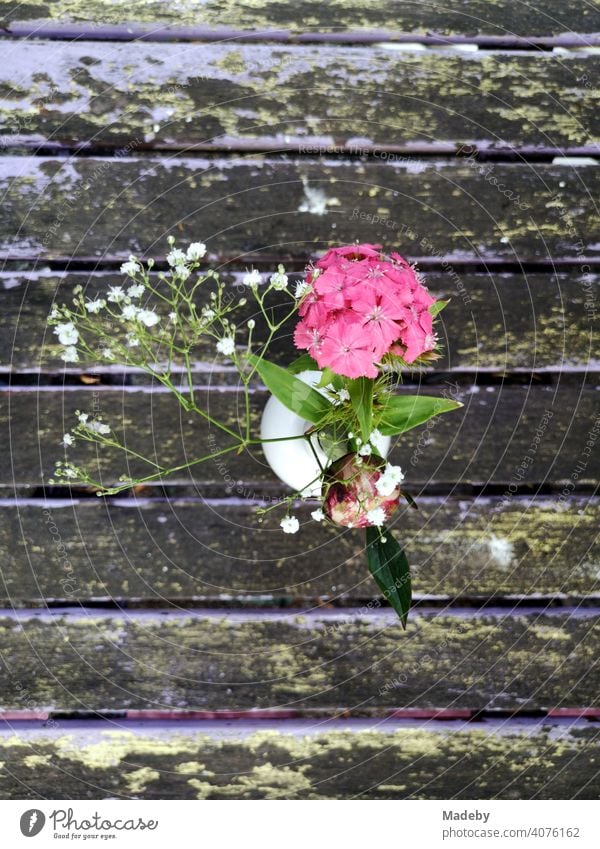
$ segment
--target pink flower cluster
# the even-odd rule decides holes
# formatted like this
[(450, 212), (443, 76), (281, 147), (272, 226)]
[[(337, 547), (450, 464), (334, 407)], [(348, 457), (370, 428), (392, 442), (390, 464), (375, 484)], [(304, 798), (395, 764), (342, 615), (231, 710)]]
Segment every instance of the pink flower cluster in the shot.
[(299, 307), (300, 321), (295, 329), (294, 340), (297, 347), (308, 351), (322, 369), (328, 367), (338, 374), (351, 378), (377, 376), (379, 364), (385, 355), (400, 356), (408, 363), (436, 347), (429, 306), (435, 302), (420, 281), (412, 267), (397, 252), (385, 257), (379, 245), (361, 244), (330, 249), (316, 264), (307, 277), (307, 290)]

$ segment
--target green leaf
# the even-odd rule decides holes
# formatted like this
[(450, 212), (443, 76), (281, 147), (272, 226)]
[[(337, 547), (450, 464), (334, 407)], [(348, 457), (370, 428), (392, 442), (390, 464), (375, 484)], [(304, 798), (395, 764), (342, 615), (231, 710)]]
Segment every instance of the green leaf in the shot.
[(403, 395), (401, 396), (389, 396), (381, 409), (377, 411), (375, 418), (376, 426), (384, 435), (394, 435), (403, 433), (427, 421), (434, 416), (457, 409), (464, 406), (459, 402), (440, 397), (420, 395)]
[(387, 529), (367, 528), (366, 534), (368, 565), (370, 571), (377, 584), (398, 615), (403, 628), (406, 628), (407, 620), (412, 598), (410, 569), (405, 552)]
[(435, 317), (449, 304), (450, 300), (438, 300), (429, 306), (429, 311), (432, 316)]
[(361, 430), (361, 435), (363, 442), (367, 442), (373, 430), (373, 423), (372, 419), (373, 407), (373, 379), (364, 377), (349, 380), (347, 384), (348, 389), (352, 406), (357, 416)]
[(406, 490), (401, 490), (401, 494), (406, 500), (411, 508), (417, 510), (419, 509), (417, 503), (411, 494), (405, 491)]
[(286, 407), (314, 424), (319, 424), (323, 418), (331, 412), (332, 405), (326, 398), (314, 389), (295, 377), (286, 370), (275, 364), (259, 358), (251, 354), (248, 358), (250, 363), (254, 366), (264, 383), (274, 396)]
[(303, 371), (310, 370), (319, 370), (319, 366), (315, 361), (308, 353), (303, 353), (287, 366), (287, 371), (292, 374), (297, 374)]
[(319, 388), (323, 388), (333, 384), (333, 382), (335, 379), (335, 373), (329, 368), (325, 368), (322, 373), (321, 379), (317, 385)]

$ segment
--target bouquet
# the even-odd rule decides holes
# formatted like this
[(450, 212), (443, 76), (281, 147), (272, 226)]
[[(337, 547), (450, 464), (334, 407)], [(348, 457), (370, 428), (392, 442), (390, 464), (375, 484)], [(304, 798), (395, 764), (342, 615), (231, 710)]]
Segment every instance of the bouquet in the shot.
[[(293, 491), (263, 511), (283, 509), (280, 525), (284, 533), (295, 534), (301, 526), (293, 510), (300, 499), (318, 500), (311, 519), (340, 527), (364, 530), (368, 566), (379, 588), (406, 626), (411, 600), (410, 572), (406, 554), (389, 530), (402, 498), (416, 506), (404, 488), (402, 467), (386, 459), (392, 438), (462, 405), (446, 398), (401, 394), (401, 374), (439, 357), (434, 321), (447, 302), (433, 299), (413, 267), (397, 253), (384, 254), (379, 245), (359, 244), (333, 248), (307, 269), (304, 278), (293, 283), (282, 265), (266, 279), (257, 269), (247, 270), (234, 294), (214, 270), (201, 268), (207, 247), (198, 241), (181, 251), (170, 237), (166, 271), (156, 272), (153, 261), (131, 256), (120, 268), (124, 283), (110, 286), (101, 296), (90, 297), (78, 286), (72, 305), (54, 306), (48, 320), (61, 346), (65, 363), (98, 362), (137, 368), (167, 388), (185, 411), (196, 415), (209, 426), (208, 452), (175, 466), (162, 463), (160, 457), (146, 457), (131, 447), (101, 415), (75, 410), (75, 424), (63, 438), (65, 457), (57, 461), (54, 482), (92, 486), (98, 495), (113, 495), (141, 483), (160, 482), (170, 475), (232, 452), (262, 449), (273, 469)], [(238, 374), (243, 403), (237, 430), (213, 417), (197, 397), (193, 369), (199, 351), (208, 341), (216, 357), (225, 358)], [(146, 467), (144, 474), (104, 482), (86, 464), (69, 461), (68, 450), (79, 443), (91, 443), (103, 450), (115, 452)], [(294, 344), (301, 353), (287, 367), (272, 361), (267, 355), (290, 321), (295, 319)], [(259, 378), (273, 394), (264, 411), (260, 435), (252, 432), (250, 390)], [(226, 442), (218, 448), (211, 437), (217, 430)]]

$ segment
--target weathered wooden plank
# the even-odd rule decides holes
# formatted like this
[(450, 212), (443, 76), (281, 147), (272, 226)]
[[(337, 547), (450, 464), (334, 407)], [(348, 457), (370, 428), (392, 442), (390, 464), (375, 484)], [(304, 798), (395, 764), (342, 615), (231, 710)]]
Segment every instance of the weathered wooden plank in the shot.
[(150, 728), (134, 735), (124, 726), (120, 734), (114, 726), (94, 733), (60, 722), (49, 731), (19, 732), (0, 738), (0, 796), (4, 799), (47, 799), (49, 787), (61, 786), (61, 798), (88, 799), (107, 798), (176, 799), (437, 799), (597, 799), (600, 792), (598, 773), (598, 732), (592, 727), (559, 733), (550, 723), (529, 734), (520, 723), (503, 723), (501, 728), (488, 724), (454, 731), (438, 730), (435, 724), (390, 730), (383, 727), (358, 731), (326, 729), (296, 737), (281, 726), (241, 738), (233, 729), (227, 736), (212, 738), (201, 732), (169, 734)]
[(89, 612), (81, 616), (80, 609), (69, 615), (10, 616), (0, 619), (3, 669), (2, 709), (22, 708), (26, 691), (28, 709), (45, 708), (72, 710), (179, 708), (235, 710), (255, 708), (345, 708), (359, 715), (375, 708), (392, 707), (546, 708), (565, 705), (597, 707), (597, 616), (559, 615), (414, 615), (405, 633), (392, 612), (361, 617), (346, 609), (330, 616), (274, 613), (201, 615), (131, 612), (126, 616)]
[[(436, 364), (436, 370), (478, 369), (502, 371), (515, 368), (529, 370), (588, 367), (595, 346), (592, 326), (594, 294), (600, 283), (599, 275), (573, 273), (520, 275), (497, 273), (482, 274), (460, 273), (449, 266), (446, 273), (431, 273), (424, 275), (430, 291), (438, 297), (450, 299), (450, 304), (438, 319), (444, 355)], [(82, 285), (90, 298), (123, 281), (119, 273), (63, 273), (14, 271), (0, 274), (0, 298), (5, 332), (0, 339), (0, 371), (62, 370), (64, 365), (56, 339), (48, 330), (46, 319), (54, 303), (71, 303), (75, 285)], [(212, 342), (199, 344), (194, 367), (205, 372), (206, 367), (217, 368)], [(271, 358), (285, 362), (297, 355), (288, 336), (272, 347)], [(233, 286), (240, 281), (240, 275), (224, 273), (223, 277)], [(260, 323), (250, 304), (242, 319), (253, 317)], [(246, 326), (243, 319), (237, 325)]]
[(567, 148), (592, 145), (600, 140), (597, 93), (588, 81), (600, 73), (600, 59), (589, 55), (457, 53), (446, 51), (393, 52), (389, 50), (323, 46), (274, 47), (270, 45), (162, 45), (158, 57), (153, 45), (78, 42), (67, 44), (20, 42), (11, 47), (11, 61), (0, 68), (0, 145), (14, 145), (24, 141), (123, 146), (131, 143), (136, 150), (153, 145), (182, 148), (261, 146), (268, 149), (296, 145), (306, 153), (326, 153), (344, 144), (359, 151), (373, 148), (474, 144), (479, 148)]
[(0, 188), (4, 200), (0, 215), (0, 255), (18, 258), (53, 258), (127, 256), (131, 251), (161, 254), (168, 231), (183, 240), (204, 239), (213, 254), (232, 257), (286, 252), (299, 259), (330, 245), (359, 240), (393, 245), (410, 257), (437, 256), (449, 261), (464, 259), (483, 261), (492, 257), (524, 261), (568, 257), (577, 262), (581, 273), (589, 272), (585, 257), (597, 257), (600, 247), (596, 210), (593, 200), (600, 190), (600, 169), (592, 166), (577, 168), (566, 165), (481, 165), (416, 161), (368, 162), (327, 159), (291, 159), (280, 161), (260, 157), (230, 160), (89, 158), (72, 160), (5, 156), (0, 161)]
[[(394, 447), (391, 455), (407, 472), (406, 486), (417, 495), (421, 482), (494, 482), (517, 487), (542, 482), (564, 482), (569, 496), (581, 484), (594, 484), (598, 476), (597, 454), (593, 450), (598, 438), (597, 397), (592, 378), (588, 384), (563, 383), (557, 386), (511, 386), (461, 387), (455, 384), (427, 386), (427, 394), (450, 396), (464, 402), (464, 408), (405, 434)], [(157, 458), (161, 465), (175, 466), (233, 444), (231, 439), (205, 427), (198, 415), (184, 414), (175, 398), (165, 391), (150, 391), (150, 387), (117, 389), (93, 386), (86, 388), (21, 387), (0, 392), (0, 423), (12, 449), (0, 457), (0, 481), (4, 486), (39, 485), (53, 475), (54, 461), (62, 456), (61, 437), (75, 422), (74, 410), (100, 413), (120, 437), (149, 459)], [(194, 483), (220, 495), (233, 491), (247, 495), (271, 489), (281, 493), (257, 446), (239, 455), (234, 452), (169, 477), (170, 483)], [(196, 403), (210, 404), (211, 416), (233, 428), (239, 428), (240, 397), (235, 387), (198, 389)], [(123, 474), (149, 473), (134, 460), (126, 470), (121, 457), (115, 458), (109, 454), (99, 457), (97, 471), (107, 483), (116, 481)], [(258, 434), (258, 420), (268, 395), (258, 389), (251, 394), (253, 434)], [(74, 462), (91, 461), (95, 454), (76, 444), (68, 454)], [(407, 391), (416, 392), (416, 387), (406, 387)]]
[[(195, 600), (216, 605), (226, 600), (249, 604), (305, 604), (317, 599), (361, 605), (378, 595), (365, 566), (362, 535), (343, 533), (311, 521), (308, 507), (296, 510), (302, 524), (300, 536), (291, 538), (279, 532), (277, 511), (267, 515), (259, 525), (253, 503), (184, 499), (167, 501), (129, 500), (101, 503), (96, 500), (65, 502), (24, 501), (12, 506), (5, 502), (0, 509), (0, 549), (2, 553), (0, 597), (8, 607), (54, 600), (84, 604), (91, 599), (112, 599), (124, 604), (137, 600), (156, 606)], [(420, 498), (420, 511), (404, 509), (396, 523), (396, 534), (405, 543), (412, 566), (414, 595), (495, 600), (502, 596), (584, 596), (599, 593), (600, 557), (597, 535), (600, 517), (600, 499), (533, 499), (508, 496), (504, 498), (459, 499)]]
[(541, 9), (536, 4), (520, 3), (516, 14), (513, 0), (470, 0), (468, 4), (455, 0), (433, 0), (424, 5), (406, 0), (350, 0), (334, 0), (325, 4), (319, 0), (303, 0), (298, 4), (264, 3), (241, 4), (232, 0), (181, 0), (176, 5), (164, 0), (136, 4), (128, 8), (107, 0), (61, 0), (50, 2), (33, 2), (26, 3), (0, 2), (0, 16), (7, 23), (19, 21), (88, 23), (92, 25), (143, 22), (155, 24), (219, 27), (260, 30), (289, 29), (294, 32), (316, 30), (338, 31), (379, 29), (421, 34), (432, 32), (472, 35), (484, 34), (503, 35), (553, 35), (570, 32), (600, 33), (600, 10), (595, 2), (565, 4), (559, 0), (548, 0)]

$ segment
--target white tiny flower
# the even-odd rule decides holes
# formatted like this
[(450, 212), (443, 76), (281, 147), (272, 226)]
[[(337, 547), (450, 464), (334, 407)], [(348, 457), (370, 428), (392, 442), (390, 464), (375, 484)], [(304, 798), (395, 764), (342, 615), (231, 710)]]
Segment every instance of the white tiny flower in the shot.
[(244, 285), (252, 287), (259, 286), (262, 282), (262, 276), (258, 270), (253, 269), (253, 270), (245, 274), (242, 281)]
[(348, 390), (344, 388), (340, 389), (338, 395), (339, 400), (343, 402), (351, 400), (350, 399), (350, 394)]
[(392, 479), (395, 483), (399, 483), (403, 481), (405, 477), (401, 469), (401, 467), (392, 465), (388, 463), (384, 471), (384, 475)]
[(71, 466), (65, 466), (62, 472), (63, 476), (69, 478), (74, 479), (72, 478), (77, 478), (78, 474), (75, 468)]
[(388, 464), (384, 471), (375, 484), (376, 489), (379, 495), (386, 497), (390, 496), (396, 489), (400, 483), (404, 480), (404, 476), (399, 466), (393, 466)]
[(131, 348), (140, 346), (139, 345), (140, 343), (139, 339), (133, 334), (131, 333), (126, 335), (127, 342), (127, 346)]
[(286, 516), (281, 520), (280, 525), (284, 533), (291, 534), (295, 534), (299, 529), (299, 522), (297, 518), (292, 516)]
[(184, 264), (178, 264), (174, 269), (174, 273), (183, 281), (187, 280), (191, 273), (190, 269)]
[(120, 268), (121, 273), (127, 275), (125, 276), (134, 277), (141, 269), (141, 268), (137, 260), (134, 256), (130, 256), (128, 261), (122, 264)]
[(115, 360), (115, 356), (111, 349), (107, 348), (100, 350), (100, 356), (105, 359), (111, 360)]
[(108, 301), (114, 303), (119, 303), (123, 301), (126, 297), (126, 295), (122, 287), (123, 286), (110, 286), (108, 290)]
[(78, 419), (80, 423), (84, 424), (88, 421), (89, 417), (90, 416), (86, 413), (77, 413)]
[(196, 261), (203, 258), (206, 253), (206, 245), (200, 242), (190, 243), (186, 253), (186, 256), (189, 261)]
[(72, 346), (68, 346), (62, 353), (61, 358), (65, 363), (71, 362), (79, 362), (79, 357), (78, 352), (76, 348)]
[(302, 298), (305, 293), (310, 289), (309, 285), (304, 281), (299, 281), (296, 283), (295, 294), (295, 298), (298, 299)]
[(62, 443), (64, 447), (68, 447), (74, 444), (75, 441), (73, 436), (69, 433), (65, 433), (63, 437)]
[(60, 312), (56, 306), (54, 306), (49, 316), (48, 317), (48, 321), (55, 320), (59, 318), (60, 318), (61, 313)]
[(385, 523), (386, 517), (385, 511), (382, 507), (378, 507), (371, 510), (366, 513), (366, 518), (369, 523), (373, 526), (380, 527)]
[(314, 521), (319, 522), (323, 521), (325, 519), (325, 515), (322, 509), (319, 508), (314, 511), (312, 511), (310, 515)]
[(386, 447), (386, 442), (385, 438), (378, 429), (374, 429), (371, 434), (369, 438), (370, 443), (377, 452), (380, 456), (384, 451)]
[(255, 320), (254, 319), (250, 319), (247, 323), (247, 327), (251, 330), (255, 328), (256, 324)]
[(354, 436), (353, 432), (348, 432), (348, 439), (353, 439), (354, 437)]
[(58, 324), (54, 330), (54, 334), (57, 335), (60, 343), (65, 346), (71, 346), (76, 344), (79, 337), (79, 333), (72, 322), (67, 322)]
[(216, 346), (218, 352), (226, 356), (230, 356), (235, 352), (235, 347), (234, 338), (226, 336), (219, 340)]
[(286, 274), (279, 272), (275, 272), (270, 278), (270, 284), (272, 288), (278, 291), (286, 290), (288, 283), (288, 278)]
[(144, 294), (145, 290), (145, 286), (142, 284), (134, 284), (128, 288), (127, 293), (130, 298), (139, 298)]
[(151, 310), (140, 310), (137, 315), (137, 319), (143, 324), (147, 327), (151, 327), (155, 325), (160, 321), (159, 317), (155, 311)]
[(359, 454), (364, 457), (366, 456), (370, 456), (372, 452), (372, 448), (370, 444), (366, 443), (367, 444), (362, 445), (359, 450)]
[(204, 319), (209, 320), (209, 321), (213, 319), (213, 317), (214, 319), (216, 314), (214, 310), (209, 307), (205, 306), (202, 310), (201, 313)]
[(110, 434), (110, 427), (107, 425), (99, 421), (93, 421), (88, 425), (88, 429), (99, 434)]
[(133, 320), (137, 317), (141, 310), (136, 306), (132, 304), (129, 304), (124, 306), (122, 310), (121, 317), (126, 320)]
[(173, 322), (175, 322), (177, 319), (177, 313), (175, 312), (170, 312), (168, 315), (169, 320)]
[(185, 264), (186, 259), (186, 255), (179, 249), (174, 248), (168, 253), (166, 258), (169, 265), (172, 267), (180, 265)]
[(85, 307), (86, 311), (93, 314), (97, 314), (102, 309), (106, 306), (106, 300), (95, 298), (97, 299), (90, 300), (86, 302)]

